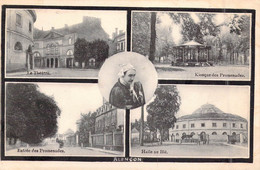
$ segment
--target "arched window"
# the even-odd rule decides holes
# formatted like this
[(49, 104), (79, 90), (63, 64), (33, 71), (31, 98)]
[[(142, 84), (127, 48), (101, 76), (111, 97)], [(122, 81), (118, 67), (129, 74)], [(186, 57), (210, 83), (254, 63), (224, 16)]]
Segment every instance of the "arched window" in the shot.
[(177, 134), (176, 132), (176, 136), (179, 136), (178, 132)]
[(71, 36), (68, 40), (69, 45), (72, 44), (72, 39)]
[(237, 134), (235, 133), (234, 131), (232, 134), (233, 136)]
[(217, 133), (215, 132), (213, 132), (212, 135), (217, 135)]
[(38, 51), (34, 53), (33, 56), (36, 57), (41, 57), (40, 53)]
[(225, 132), (223, 132), (222, 135), (227, 135), (227, 133)]
[(22, 51), (23, 50), (21, 42), (16, 42), (14, 48), (14, 50), (18, 51)]
[(182, 132), (182, 136), (186, 136), (186, 135), (185, 131), (183, 134)]
[(193, 132), (192, 131), (190, 135), (194, 136), (196, 134)]
[(68, 50), (66, 54), (68, 55), (66, 56), (72, 56), (73, 55), (73, 51), (71, 50), (72, 49)]

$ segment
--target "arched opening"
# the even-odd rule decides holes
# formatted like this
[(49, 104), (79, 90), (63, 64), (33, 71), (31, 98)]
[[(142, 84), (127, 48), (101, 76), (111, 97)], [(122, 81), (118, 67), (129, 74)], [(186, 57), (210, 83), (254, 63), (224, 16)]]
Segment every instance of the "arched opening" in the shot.
[(58, 58), (55, 58), (55, 68), (58, 68)]
[(212, 132), (212, 135), (217, 135), (217, 133), (216, 132)]
[(55, 59), (51, 58), (51, 68), (53, 68), (54, 64), (54, 60)]
[(179, 136), (178, 132), (177, 134), (176, 132), (176, 136)]
[(237, 134), (234, 132), (231, 134), (234, 136)]
[(47, 60), (47, 66), (49, 69), (50, 66), (50, 62), (48, 58)]
[(23, 50), (21, 42), (16, 42), (14, 48), (15, 51), (22, 51)]
[(190, 135), (193, 136), (196, 134), (193, 132), (191, 132)]
[(227, 132), (223, 132), (222, 135), (227, 135)]

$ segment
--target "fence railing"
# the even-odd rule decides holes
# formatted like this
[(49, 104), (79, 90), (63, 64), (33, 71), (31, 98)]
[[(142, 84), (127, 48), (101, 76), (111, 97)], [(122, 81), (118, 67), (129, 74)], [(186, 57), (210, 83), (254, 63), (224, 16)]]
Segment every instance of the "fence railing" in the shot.
[(122, 151), (124, 147), (123, 132), (109, 132), (111, 133), (95, 134), (91, 134), (90, 146), (95, 147), (97, 147), (110, 150), (118, 150)]

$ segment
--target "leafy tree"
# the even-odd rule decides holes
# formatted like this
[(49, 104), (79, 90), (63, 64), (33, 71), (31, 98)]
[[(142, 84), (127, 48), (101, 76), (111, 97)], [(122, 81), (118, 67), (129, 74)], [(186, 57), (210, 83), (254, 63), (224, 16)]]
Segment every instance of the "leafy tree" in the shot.
[(79, 121), (78, 120), (79, 131), (80, 143), (83, 143), (83, 146), (88, 146), (89, 144), (89, 133), (90, 131), (93, 135), (95, 132), (95, 122), (96, 112), (92, 113), (90, 112), (87, 114), (81, 114), (81, 117)]
[(150, 31), (151, 31), (150, 27), (151, 17), (151, 13), (147, 12), (135, 12), (133, 13), (132, 22), (132, 51), (135, 52), (139, 53), (145, 56), (149, 54), (150, 48)]
[[(10, 139), (8, 144), (15, 144), (17, 139), (29, 144), (37, 144), (43, 141), (46, 137), (51, 137), (56, 134), (57, 130), (57, 118), (60, 114), (60, 110), (52, 98), (38, 91), (38, 86), (34, 84), (10, 83), (8, 83), (6, 87), (6, 136)], [(14, 139), (12, 143), (12, 139)]]
[(173, 127), (176, 120), (175, 114), (179, 111), (180, 106), (181, 102), (181, 97), (180, 99), (179, 93), (176, 86), (174, 85), (161, 85), (156, 89), (155, 94), (156, 96), (153, 102), (152, 102), (147, 106), (147, 110), (148, 114), (147, 120), (150, 130), (154, 129), (158, 129), (161, 137), (160, 142), (162, 144), (163, 137), (165, 133), (169, 130), (169, 128)]
[(74, 55), (75, 61), (78, 61), (82, 67), (82, 63), (86, 61), (87, 57), (87, 51), (88, 47), (87, 49), (88, 44), (86, 40), (83, 38), (77, 38), (77, 39), (74, 45)]
[(200, 43), (203, 43), (203, 35), (200, 29), (200, 25), (196, 23), (195, 22), (193, 18), (191, 17), (190, 13), (169, 13), (169, 15), (173, 20), (176, 24), (180, 24), (182, 28), (181, 35), (182, 33), (183, 38), (183, 42), (194, 40)]
[(229, 23), (230, 33), (234, 33), (239, 36), (238, 50), (242, 52), (243, 52), (244, 56), (244, 63), (247, 63), (247, 60), (246, 51), (249, 50), (250, 46), (250, 17), (247, 15), (234, 15), (230, 22)]
[(96, 59), (96, 61), (99, 65), (100, 67), (100, 63), (101, 65), (103, 61), (104, 62), (106, 58), (108, 58), (109, 51), (109, 47), (106, 41), (102, 40), (98, 40), (100, 39), (93, 41), (90, 46), (91, 48), (90, 52), (91, 51), (90, 55)]

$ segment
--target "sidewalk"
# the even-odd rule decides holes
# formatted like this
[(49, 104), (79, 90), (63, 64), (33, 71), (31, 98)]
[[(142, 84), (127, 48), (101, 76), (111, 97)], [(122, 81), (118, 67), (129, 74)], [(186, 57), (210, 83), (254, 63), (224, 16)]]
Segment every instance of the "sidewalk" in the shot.
[(94, 151), (102, 152), (105, 153), (117, 155), (122, 155), (123, 152), (110, 150), (107, 150), (99, 148), (88, 147), (84, 147), (84, 148)]

